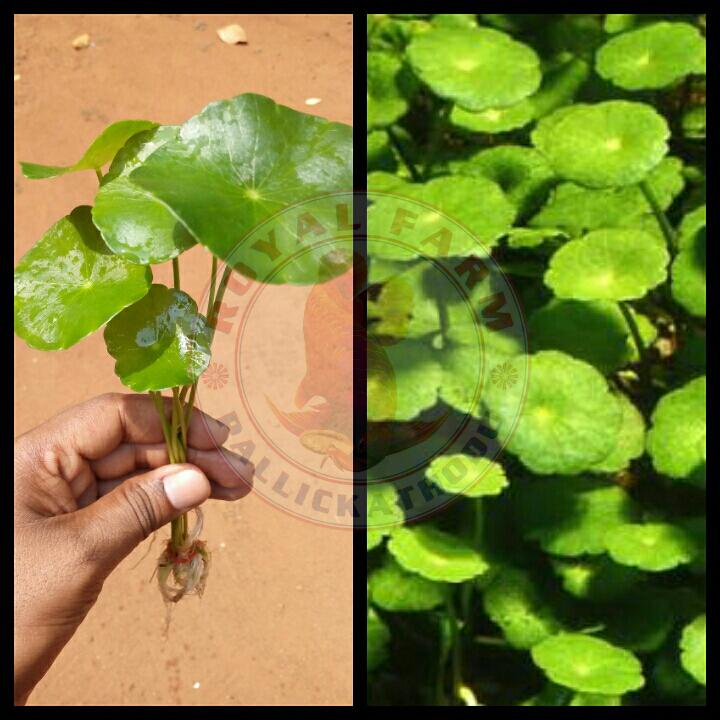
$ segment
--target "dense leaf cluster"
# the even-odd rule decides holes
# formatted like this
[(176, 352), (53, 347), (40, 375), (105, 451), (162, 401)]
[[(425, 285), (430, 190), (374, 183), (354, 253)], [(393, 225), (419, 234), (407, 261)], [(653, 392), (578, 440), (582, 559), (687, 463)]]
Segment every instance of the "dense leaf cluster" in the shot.
[[(439, 418), (467, 415), (508, 443), (502, 454), (438, 443), (439, 452), (410, 475), (428, 491), (455, 499), (439, 513), (420, 519), (411, 513), (405, 478), (371, 484), (368, 493), (368, 685), (371, 704), (510, 705), (699, 705), (705, 701), (705, 17), (693, 15), (436, 15), (368, 15), (367, 133), (369, 209), (368, 479), (381, 478), (377, 468), (394, 454), (427, 445)], [(519, 296), (528, 334), (498, 341), (480, 306), (494, 292), (492, 277), (470, 293), (467, 313), (437, 285), (435, 267), (488, 253)], [(404, 244), (378, 239), (406, 199), (427, 208), (413, 216), (414, 232)], [(467, 228), (476, 241), (457, 233), (439, 242), (441, 217)], [(477, 394), (472, 388), (489, 367), (500, 368)], [(472, 344), (477, 334), (486, 342), (479, 354)]]

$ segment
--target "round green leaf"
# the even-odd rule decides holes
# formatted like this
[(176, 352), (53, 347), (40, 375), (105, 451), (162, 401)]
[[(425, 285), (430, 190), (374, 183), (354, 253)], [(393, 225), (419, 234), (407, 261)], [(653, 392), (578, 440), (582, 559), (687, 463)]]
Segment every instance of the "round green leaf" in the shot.
[(548, 638), (531, 649), (532, 659), (554, 683), (582, 692), (610, 695), (620, 695), (641, 688), (644, 684), (641, 664), (633, 654), (600, 639), (581, 634), (565, 633)]
[[(352, 131), (350, 127), (296, 111), (256, 94), (244, 94), (229, 100), (212, 103), (181, 126), (176, 136), (154, 152), (130, 174), (130, 181), (167, 206), (197, 240), (221, 259), (229, 262), (241, 273), (267, 282), (300, 284), (318, 281), (320, 267), (326, 267), (327, 231), (298, 234), (298, 217), (296, 213), (277, 214), (289, 207), (312, 199), (312, 217), (325, 228), (336, 226), (336, 200), (330, 194), (352, 190)], [(248, 238), (251, 231), (271, 217), (275, 217), (274, 238)], [(337, 262), (336, 274), (347, 270), (347, 262)], [(298, 254), (299, 238), (304, 251)], [(274, 249), (266, 246), (274, 241)]]
[(438, 28), (416, 36), (408, 46), (407, 56), (414, 71), (438, 96), (451, 100), (470, 111), (480, 111), (494, 107), (505, 107), (519, 102), (534, 92), (540, 84), (541, 76), (538, 58), (533, 49), (513, 39), (507, 34), (487, 28), (469, 29), (454, 29)]
[[(583, 231), (603, 228), (627, 226), (629, 220), (648, 213), (649, 207), (647, 201), (640, 188), (636, 185), (615, 188), (591, 189), (572, 183), (563, 183), (554, 189), (547, 203), (528, 223), (534, 227), (556, 227), (564, 229), (576, 235)], [(648, 174), (647, 181), (660, 207), (665, 211), (684, 188), (683, 167), (682, 161), (675, 157), (666, 157)], [(657, 225), (657, 221), (653, 216), (652, 221)]]
[(384, 52), (372, 51), (367, 53), (367, 126), (368, 130), (393, 124), (398, 119), (407, 111), (407, 102), (401, 92), (398, 82), (398, 77), (402, 67), (402, 62), (394, 55)]
[(73, 345), (103, 325), (126, 307), (146, 295), (152, 280), (151, 269), (133, 264), (112, 254), (102, 240), (91, 219), (90, 206), (81, 206), (52, 226), (29, 252), (22, 259), (15, 270), (14, 281), (14, 331), (32, 347), (43, 350), (65, 349)]
[(619, 87), (629, 90), (654, 89), (664, 87), (690, 74), (705, 74), (706, 41), (697, 28), (685, 23), (658, 22), (614, 37), (601, 47), (596, 56), (596, 66), (599, 74)]
[(596, 478), (574, 477), (556, 477), (535, 480), (524, 486), (516, 487), (514, 494), (514, 505), (516, 522), (525, 538), (538, 541), (545, 551), (554, 555), (572, 557), (603, 554), (606, 550), (605, 537), (609, 529), (631, 522), (637, 517), (637, 508), (625, 490), (619, 486)]
[(116, 156), (96, 196), (92, 213), (94, 223), (101, 233), (105, 242), (113, 252), (139, 264), (161, 263), (171, 259), (195, 244), (195, 240), (186, 228), (165, 205), (152, 195), (130, 181), (129, 176), (147, 157), (177, 134), (177, 126), (161, 126), (151, 130), (140, 133), (129, 140)]
[(616, 439), (615, 446), (607, 456), (590, 468), (591, 472), (604, 473), (615, 473), (625, 469), (629, 466), (631, 461), (641, 456), (645, 449), (645, 422), (641, 413), (628, 397), (621, 393), (616, 393), (616, 397), (622, 409), (623, 414), (621, 426)]
[(488, 565), (479, 553), (467, 545), (458, 537), (426, 525), (421, 525), (410, 528), (406, 527), (397, 529), (392, 533), (387, 548), (401, 566), (430, 580), (451, 583), (461, 583), (483, 574), (487, 571)]
[(706, 615), (699, 616), (684, 628), (680, 644), (681, 652), (681, 662), (684, 669), (699, 683), (704, 686), (706, 685)]
[(606, 375), (613, 372), (628, 362), (629, 354), (627, 341), (629, 330), (622, 314), (616, 303), (605, 301), (584, 302), (573, 300), (555, 300), (531, 314), (528, 326), (530, 347), (534, 350), (558, 350), (591, 364)]
[[(588, 469), (608, 455), (614, 445), (622, 420), (622, 409), (601, 374), (590, 365), (555, 351), (542, 351), (530, 356), (530, 377), (523, 405), (517, 394), (525, 392), (524, 383), (518, 383), (506, 388), (491, 384), (482, 399), (490, 411), (490, 423), (499, 430), (501, 438), (511, 436), (507, 447), (533, 472), (541, 474), (574, 474)], [(517, 407), (523, 407), (518, 419)]]
[[(411, 217), (406, 216), (407, 229), (399, 237), (399, 243), (368, 239), (368, 253), (373, 256), (407, 261), (420, 255), (427, 257), (450, 257), (483, 252), (483, 246), (491, 247), (511, 226), (515, 216), (515, 209), (497, 184), (485, 178), (454, 176), (438, 178), (424, 184), (406, 184), (400, 189), (391, 187), (390, 192), (397, 192), (409, 199), (418, 201), (427, 207), (413, 204)], [(406, 208), (395, 197), (376, 197), (368, 212), (368, 224), (371, 235), (383, 237), (396, 221), (399, 208)], [(467, 231), (459, 230), (455, 223), (460, 223)]]
[(396, 612), (413, 612), (430, 610), (444, 603), (446, 595), (446, 586), (405, 570), (390, 558), (384, 565), (371, 573), (369, 577), (369, 585), (372, 602), (384, 610)]
[(113, 159), (115, 155), (132, 136), (143, 131), (156, 127), (156, 123), (142, 120), (125, 120), (111, 124), (95, 139), (83, 156), (77, 163), (69, 166), (48, 166), (24, 162), (20, 163), (24, 177), (31, 179), (39, 179), (50, 178), (72, 172), (91, 169), (98, 170)]
[(115, 372), (124, 384), (136, 391), (160, 390), (194, 383), (206, 368), (210, 360), (210, 331), (202, 315), (198, 314), (196, 302), (184, 292), (154, 284), (143, 298), (119, 314), (107, 325), (104, 335), (108, 352), (116, 359)]
[(704, 227), (684, 243), (673, 262), (671, 270), (671, 286), (673, 298), (692, 315), (705, 318), (706, 314), (706, 231)]
[(367, 491), (367, 497), (366, 520), (368, 531), (380, 532), (385, 537), (393, 526), (402, 524), (405, 518), (398, 494), (394, 485), (387, 483), (375, 483), (368, 486)]
[(441, 367), (433, 350), (420, 342), (409, 340), (392, 345), (384, 346), (377, 343), (371, 343), (368, 348), (367, 392), (367, 417), (369, 421), (406, 421), (414, 418), (422, 411), (433, 406), (437, 399), (438, 389), (441, 379)]
[(647, 524), (626, 524), (611, 529), (605, 537), (605, 543), (608, 553), (616, 562), (650, 572), (660, 572), (673, 569), (679, 565), (691, 562), (698, 555), (698, 546), (692, 536), (682, 527), (665, 523), (649, 523)]
[(644, 179), (666, 154), (670, 132), (665, 119), (650, 106), (642, 103), (620, 100), (594, 104), (579, 104), (558, 110), (540, 121), (532, 134), (532, 142), (546, 157), (557, 174), (566, 179), (586, 186), (599, 188), (634, 184)]
[(647, 448), (657, 471), (672, 478), (683, 479), (698, 485), (704, 485), (706, 472), (706, 380), (704, 376), (692, 380), (683, 387), (667, 394), (660, 399), (651, 417), (652, 427), (647, 436)]
[(566, 243), (552, 257), (544, 279), (546, 283), (558, 297), (580, 300), (626, 300), (642, 298), (651, 289), (663, 282), (667, 275), (668, 254), (666, 249), (658, 244), (653, 236), (639, 230), (609, 229), (592, 231), (583, 237)]
[(477, 112), (468, 111), (458, 106), (453, 107), (450, 116), (450, 122), (457, 127), (476, 133), (497, 133), (504, 132), (522, 127), (530, 122), (534, 115), (534, 108), (528, 99), (514, 105), (503, 108), (490, 108)]
[(538, 207), (544, 200), (551, 187), (558, 181), (543, 155), (531, 148), (511, 145), (502, 145), (497, 147), (483, 150), (465, 160), (452, 162), (450, 166), (452, 171), (464, 175), (484, 177), (497, 183), (516, 208), (520, 217), (524, 217)]
[(486, 588), (483, 595), (483, 608), (492, 621), (502, 629), (505, 638), (511, 646), (520, 649), (528, 649), (559, 631), (561, 626), (548, 604), (538, 591), (537, 584), (529, 574), (516, 568), (506, 567), (500, 569)]
[(462, 454), (453, 454), (440, 456), (432, 461), (426, 473), (426, 477), (446, 492), (475, 498), (500, 494), (508, 483), (505, 473), (501, 465), (482, 457), (474, 457)]

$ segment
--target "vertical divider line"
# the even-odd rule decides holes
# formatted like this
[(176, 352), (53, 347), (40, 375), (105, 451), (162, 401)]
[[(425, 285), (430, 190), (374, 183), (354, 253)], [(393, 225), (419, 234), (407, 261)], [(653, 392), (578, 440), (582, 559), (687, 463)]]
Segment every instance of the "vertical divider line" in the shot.
[(366, 242), (367, 208), (366, 192), (367, 162), (366, 134), (367, 112), (366, 77), (367, 72), (366, 13), (354, 12), (353, 17), (353, 120), (354, 132), (353, 173), (354, 185), (353, 220), (355, 227), (353, 241), (353, 490), (355, 513), (353, 533), (353, 703), (355, 707), (365, 705), (367, 696), (367, 655), (366, 586), (367, 564), (366, 517), (367, 495), (367, 334), (367, 246)]

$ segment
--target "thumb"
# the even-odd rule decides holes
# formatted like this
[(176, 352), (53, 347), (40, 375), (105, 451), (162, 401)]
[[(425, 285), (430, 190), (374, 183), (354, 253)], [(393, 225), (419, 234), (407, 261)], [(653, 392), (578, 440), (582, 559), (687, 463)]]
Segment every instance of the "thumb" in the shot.
[(198, 506), (208, 499), (211, 493), (210, 482), (200, 469), (190, 464), (178, 464), (161, 467), (126, 480), (109, 493), (78, 513), (84, 515), (83, 524), (91, 545), (98, 550), (92, 554), (99, 558), (108, 573), (143, 540), (149, 535), (185, 512)]

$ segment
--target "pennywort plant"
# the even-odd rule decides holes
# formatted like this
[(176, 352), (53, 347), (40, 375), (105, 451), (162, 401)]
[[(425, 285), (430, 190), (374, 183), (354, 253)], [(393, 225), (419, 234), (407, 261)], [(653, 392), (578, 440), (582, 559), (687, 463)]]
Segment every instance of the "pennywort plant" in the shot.
[[(104, 326), (104, 339), (119, 379), (132, 390), (151, 394), (162, 423), (169, 459), (173, 463), (186, 462), (187, 432), (196, 398), (198, 379), (209, 364), (213, 337), (224, 295), (233, 271), (260, 282), (307, 284), (323, 281), (346, 270), (351, 259), (335, 252), (331, 258), (312, 233), (298, 237), (289, 223), (281, 223), (266, 237), (254, 237), (252, 231), (293, 204), (352, 187), (352, 140), (350, 127), (289, 109), (261, 95), (245, 94), (226, 101), (215, 102), (179, 126), (132, 120), (116, 122), (104, 130), (75, 165), (61, 167), (22, 163), (23, 174), (30, 179), (50, 178), (83, 170), (95, 171), (100, 185), (92, 205), (79, 206), (55, 223), (22, 259), (15, 270), (14, 331), (32, 347), (43, 351), (68, 348)], [(184, 514), (172, 523), (171, 537), (158, 562), (159, 585), (165, 602), (176, 602), (189, 593), (203, 593), (211, 555), (200, 537), (203, 516), (199, 510), (193, 528)], [(208, 249), (208, 298), (203, 308), (181, 288), (181, 254), (198, 243)], [(151, 265), (172, 262), (173, 287), (154, 283)], [(167, 403), (161, 393), (171, 391)]]
[[(425, 244), (369, 245), (368, 472), (389, 455), (428, 443), (432, 417), (465, 414), (508, 443), (496, 458), (470, 446), (445, 449), (415, 472), (427, 496), (455, 499), (442, 513), (419, 520), (410, 513), (406, 483), (401, 479), (369, 486), (367, 621), (369, 702), (376, 704), (591, 706), (704, 704), (705, 679), (705, 313), (705, 16), (692, 15), (368, 15), (368, 189), (376, 193), (367, 218), (387, 225), (399, 198), (411, 198), (433, 209), (413, 219)], [(528, 342), (485, 346), (484, 358), (467, 350), (478, 325), (490, 341), (483, 301), (493, 297), (491, 286), (468, 297), (474, 313), (460, 313), (427, 279), (436, 261), (464, 263), (481, 254), (478, 243), (488, 250), (522, 301)], [(440, 214), (470, 229), (476, 241), (434, 242)], [(470, 391), (489, 359), (499, 370), (469, 405)], [(528, 385), (519, 381), (527, 364)]]

